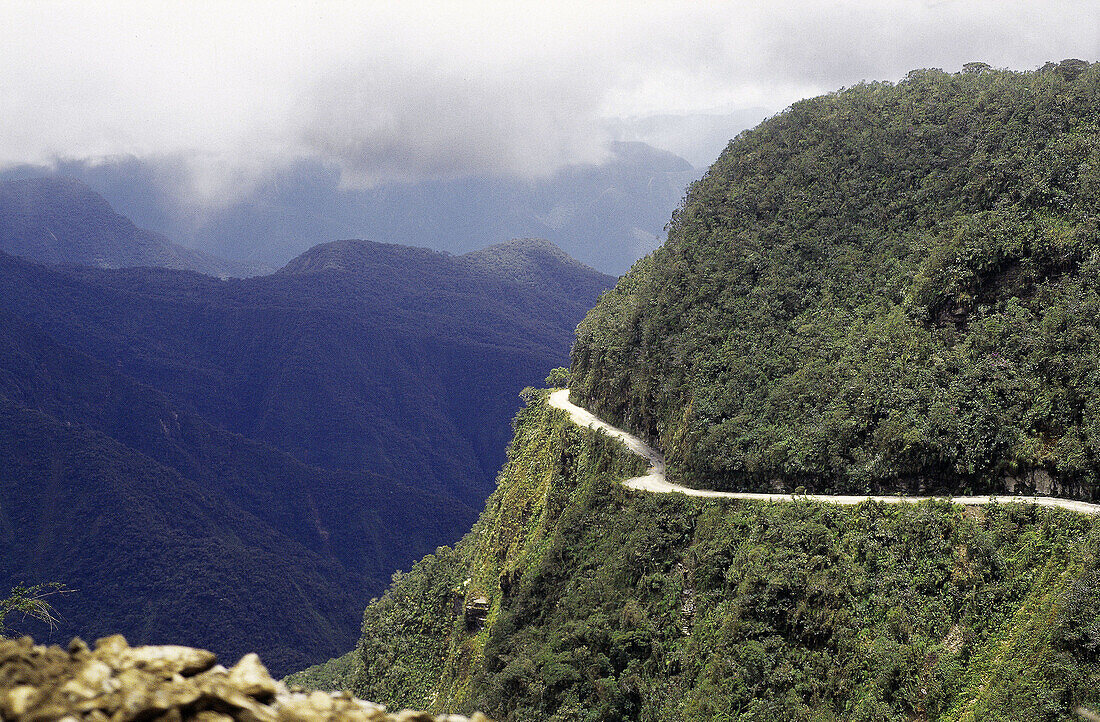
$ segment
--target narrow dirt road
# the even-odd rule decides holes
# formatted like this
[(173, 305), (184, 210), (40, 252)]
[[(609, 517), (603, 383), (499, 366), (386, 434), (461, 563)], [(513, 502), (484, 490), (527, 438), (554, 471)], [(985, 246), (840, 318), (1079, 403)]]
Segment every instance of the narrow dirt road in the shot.
[(645, 475), (626, 480), (622, 484), (633, 489), (656, 493), (682, 493), (689, 496), (764, 501), (787, 501), (802, 499), (845, 505), (854, 505), (869, 500), (890, 503), (910, 503), (936, 498), (964, 505), (983, 505), (997, 503), (1025, 503), (1061, 508), (1085, 514), (1100, 514), (1100, 504), (1049, 497), (1031, 496), (961, 496), (943, 497), (835, 495), (811, 494), (802, 495), (714, 491), (689, 488), (669, 481), (665, 474), (665, 462), (662, 455), (639, 438), (601, 420), (588, 411), (570, 402), (568, 388), (551, 391), (549, 402), (551, 406), (566, 411), (573, 422), (581, 426), (599, 429), (620, 440), (634, 453), (648, 460), (650, 467)]

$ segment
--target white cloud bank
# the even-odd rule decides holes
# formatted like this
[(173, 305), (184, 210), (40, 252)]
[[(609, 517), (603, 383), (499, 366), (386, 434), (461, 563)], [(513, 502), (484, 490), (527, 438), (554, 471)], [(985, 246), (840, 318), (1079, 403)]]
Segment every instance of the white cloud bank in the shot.
[[(201, 202), (215, 202), (295, 159), (312, 158), (338, 165), (350, 185), (492, 173), (540, 175), (569, 163), (599, 160), (609, 135), (628, 126), (644, 134), (646, 116), (661, 116), (659, 141), (667, 145), (670, 116), (742, 115), (749, 109), (779, 110), (795, 100), (868, 79), (898, 80), (913, 67), (956, 69), (969, 60), (1025, 70), (1068, 57), (1100, 60), (1100, 3), (1068, 0), (930, 1), (914, 0), (711, 2), (277, 2), (213, 1), (76, 3), (35, 1), (0, 3), (6, 29), (0, 54), (0, 166), (125, 155), (150, 160), (169, 158), (187, 168), (186, 191)], [(684, 122), (685, 133), (707, 124)]]

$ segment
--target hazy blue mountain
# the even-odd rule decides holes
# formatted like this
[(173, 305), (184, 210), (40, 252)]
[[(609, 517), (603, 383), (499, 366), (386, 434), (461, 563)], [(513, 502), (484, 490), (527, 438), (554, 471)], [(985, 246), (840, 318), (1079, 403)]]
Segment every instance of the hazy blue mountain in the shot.
[(223, 494), (182, 476), (105, 435), (0, 398), (0, 541), (0, 583), (7, 588), (24, 581), (63, 580), (75, 592), (53, 600), (62, 621), (52, 641), (64, 643), (74, 634), (90, 638), (119, 631), (136, 642), (203, 644), (229, 659), (258, 647), (276, 669), (291, 668), (340, 643), (355, 626), (354, 601), (362, 603), (363, 583), (334, 562), (307, 549), (242, 510)]
[[(39, 325), (63, 344), (72, 346), (165, 393), (172, 401), (226, 429), (272, 445), (305, 462), (333, 469), (371, 468), (395, 480), (448, 492), (476, 506), (492, 488), (510, 433), (508, 421), (519, 404), (517, 393), (566, 361), (575, 325), (613, 279), (572, 261), (545, 242), (522, 241), (462, 257), (424, 249), (356, 241), (320, 245), (273, 275), (224, 281), (194, 273), (148, 268), (109, 271), (86, 268), (53, 269), (0, 256), (0, 308)], [(522, 269), (538, 267), (538, 274), (519, 274)]]
[(55, 579), (81, 591), (58, 602), (66, 621), (59, 633), (90, 636), (119, 630), (135, 641), (185, 642), (211, 648), (228, 658), (256, 648), (277, 673), (325, 659), (354, 642), (364, 601), (381, 592), (393, 571), (460, 536), (491, 489), (504, 458), (519, 391), (566, 361), (574, 327), (613, 279), (575, 261), (547, 241), (529, 239), (496, 245), (460, 257), (422, 248), (344, 240), (315, 247), (270, 276), (224, 280), (189, 271), (147, 267), (119, 269), (44, 265), (0, 252), (0, 586)]
[[(536, 236), (548, 239), (571, 256), (602, 271), (618, 275), (664, 240), (663, 227), (683, 196), (686, 186), (700, 174), (683, 158), (638, 142), (613, 143), (609, 158), (601, 164), (569, 166), (545, 178), (480, 177), (380, 186), (366, 189), (344, 188), (336, 168), (305, 160), (277, 174), (222, 207), (185, 212), (163, 189), (185, 175), (181, 161), (161, 160), (154, 164), (127, 157), (93, 164), (64, 162), (55, 171), (87, 182), (140, 225), (157, 230), (183, 244), (229, 258), (277, 267), (316, 244), (339, 238), (366, 238), (399, 242), (460, 253), (514, 238)], [(43, 168), (21, 168), (6, 172), (1, 178), (42, 174)]]
[(64, 177), (41, 177), (0, 182), (0, 251), (49, 264), (77, 264), (105, 268), (152, 266), (192, 270), (217, 276), (247, 276), (257, 272), (257, 266), (228, 260), (173, 243), (160, 234), (137, 227), (128, 218), (117, 213), (103, 197), (78, 180)]

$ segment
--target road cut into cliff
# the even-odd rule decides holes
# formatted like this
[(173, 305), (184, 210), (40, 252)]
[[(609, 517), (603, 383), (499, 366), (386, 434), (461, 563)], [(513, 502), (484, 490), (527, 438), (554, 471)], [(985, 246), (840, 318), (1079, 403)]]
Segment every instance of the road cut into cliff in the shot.
[(638, 437), (600, 419), (587, 410), (572, 403), (569, 399), (569, 389), (557, 389), (550, 392), (549, 402), (552, 407), (565, 411), (573, 422), (581, 426), (597, 429), (621, 441), (634, 453), (646, 459), (650, 465), (646, 474), (625, 480), (622, 484), (632, 489), (655, 493), (681, 493), (689, 496), (757, 501), (780, 501), (809, 500), (844, 505), (854, 505), (867, 501), (890, 503), (913, 503), (929, 499), (938, 499), (969, 506), (1003, 503), (1025, 503), (1065, 509), (1084, 514), (1100, 514), (1100, 504), (1043, 496), (1007, 496), (987, 495), (938, 497), (895, 495), (843, 495), (731, 492), (690, 488), (667, 480), (664, 456)]

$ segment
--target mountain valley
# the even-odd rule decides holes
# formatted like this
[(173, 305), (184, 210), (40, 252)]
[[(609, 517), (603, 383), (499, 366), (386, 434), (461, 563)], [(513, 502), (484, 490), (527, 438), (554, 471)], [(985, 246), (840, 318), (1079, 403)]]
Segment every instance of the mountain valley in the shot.
[[(227, 657), (258, 649), (276, 674), (331, 656), (353, 641), (362, 602), (383, 589), (393, 571), (461, 535), (494, 485), (520, 389), (541, 379), (546, 369), (564, 361), (572, 329), (611, 279), (574, 261), (546, 241), (516, 241), (458, 257), (402, 246), (348, 240), (315, 248), (273, 275), (230, 280), (164, 268), (101, 269), (43, 265), (0, 254), (0, 398), (4, 403), (4, 466), (0, 533), (5, 539), (0, 585), (58, 579), (77, 591), (65, 598), (59, 635), (123, 632), (136, 642), (171, 641), (207, 647)], [(81, 539), (59, 540), (76, 520), (85, 525)]]

